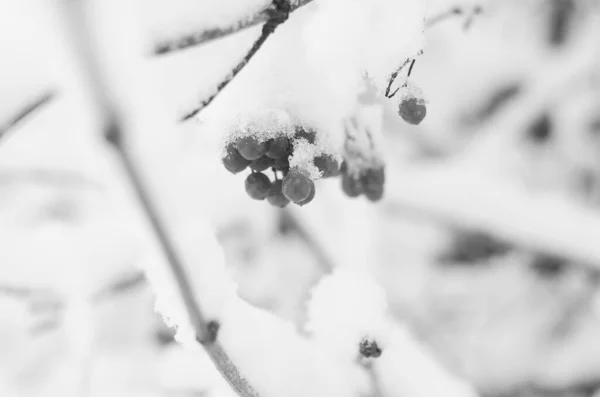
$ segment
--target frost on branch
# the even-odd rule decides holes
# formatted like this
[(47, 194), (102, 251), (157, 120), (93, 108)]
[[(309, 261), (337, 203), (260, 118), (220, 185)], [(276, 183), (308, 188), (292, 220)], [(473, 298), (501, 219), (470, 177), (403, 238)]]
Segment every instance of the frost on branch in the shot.
[(307, 327), (318, 343), (344, 361), (351, 362), (357, 359), (361, 353), (368, 351), (371, 356), (376, 357), (375, 342), (380, 355), (385, 356), (389, 335), (389, 320), (386, 312), (387, 304), (383, 289), (371, 277), (365, 270), (343, 267), (339, 267), (330, 275), (325, 277), (313, 290), (308, 309), (309, 320)]

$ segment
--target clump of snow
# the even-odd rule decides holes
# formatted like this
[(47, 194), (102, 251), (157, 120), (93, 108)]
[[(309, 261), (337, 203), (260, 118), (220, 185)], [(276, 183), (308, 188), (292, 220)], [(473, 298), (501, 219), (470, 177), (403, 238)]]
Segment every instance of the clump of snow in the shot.
[[(341, 397), (365, 395), (369, 390), (369, 379), (361, 367), (352, 361), (343, 362), (330, 355), (328, 351), (312, 341), (299, 335), (292, 324), (282, 320), (269, 312), (256, 308), (241, 300), (237, 300), (230, 305), (224, 313), (219, 335), (219, 339), (232, 360), (246, 379), (262, 396), (319, 397)], [(260, 365), (257, 365), (257, 357), (260, 357)]]
[(291, 169), (296, 167), (308, 173), (310, 178), (314, 180), (319, 178), (322, 176), (322, 172), (313, 164), (313, 160), (320, 151), (316, 145), (310, 143), (305, 139), (297, 139), (294, 143), (294, 151), (289, 161)]
[(385, 356), (388, 339), (389, 325), (386, 311), (387, 305), (384, 291), (377, 283), (365, 270), (358, 268), (339, 267), (330, 275), (323, 278), (312, 292), (308, 308), (309, 321), (307, 325), (308, 331), (312, 333), (316, 341), (326, 349), (344, 360), (352, 361), (358, 357), (360, 342), (365, 338), (375, 341)]

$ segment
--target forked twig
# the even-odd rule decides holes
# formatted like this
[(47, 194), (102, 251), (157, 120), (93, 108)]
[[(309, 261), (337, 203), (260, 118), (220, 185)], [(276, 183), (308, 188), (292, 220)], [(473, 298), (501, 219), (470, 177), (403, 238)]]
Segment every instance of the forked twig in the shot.
[(181, 121), (185, 121), (190, 119), (195, 116), (212, 102), (216, 97), (238, 74), (249, 62), (279, 25), (287, 20), (291, 9), (288, 0), (273, 0), (273, 6), (265, 11), (269, 16), (268, 21), (263, 25), (261, 34), (243, 58), (233, 69), (217, 86), (215, 92), (201, 102), (197, 107), (190, 111), (182, 117)]

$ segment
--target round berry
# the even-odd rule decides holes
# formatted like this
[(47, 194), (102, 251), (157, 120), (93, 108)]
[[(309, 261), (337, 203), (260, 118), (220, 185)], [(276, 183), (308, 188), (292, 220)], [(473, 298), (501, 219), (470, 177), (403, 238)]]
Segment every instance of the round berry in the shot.
[(234, 174), (238, 173), (245, 169), (251, 162), (241, 156), (234, 144), (229, 144), (226, 149), (226, 153), (222, 159), (223, 164), (228, 171)]
[(278, 159), (274, 160), (273, 165), (274, 168), (281, 171), (285, 171), (289, 170), (289, 162), (287, 158), (280, 158), (282, 159)]
[(282, 187), (283, 194), (291, 201), (298, 203), (308, 198), (311, 192), (311, 189), (314, 189), (314, 184), (307, 174), (298, 169), (291, 169), (289, 171), (283, 180)]
[(352, 198), (357, 197), (363, 192), (361, 180), (353, 176), (347, 175), (349, 174), (344, 174), (342, 178), (342, 189), (347, 196)]
[(424, 101), (417, 98), (412, 97), (403, 99), (399, 107), (399, 111), (398, 112), (402, 119), (408, 123), (413, 125), (417, 125), (422, 122), (426, 115), (426, 107)]
[(340, 166), (339, 174), (346, 174), (347, 172), (347, 164), (345, 160), (343, 160)]
[(371, 201), (377, 201), (381, 199), (383, 195), (385, 178), (384, 168), (379, 168), (375, 169), (369, 169), (362, 175), (361, 180), (364, 192), (367, 198)]
[(267, 151), (268, 147), (267, 142), (259, 142), (255, 137), (251, 136), (247, 136), (242, 138), (237, 141), (236, 145), (237, 149), (242, 156), (243, 157), (248, 160), (255, 160), (259, 158), (264, 155)]
[(304, 127), (300, 126), (296, 127), (296, 138), (300, 139), (301, 138), (306, 139), (310, 144), (314, 144), (316, 139), (316, 133), (315, 131), (311, 129), (307, 129)]
[(270, 190), (271, 184), (270, 180), (265, 174), (258, 172), (252, 173), (246, 178), (245, 183), (245, 189), (248, 195), (252, 198), (256, 200), (261, 200), (265, 199), (268, 195)]
[(288, 137), (282, 136), (284, 137), (279, 137), (272, 140), (269, 144), (269, 149), (265, 155), (273, 159), (280, 159), (287, 158), (289, 154), (290, 144)]
[(313, 162), (316, 167), (322, 172), (322, 177), (325, 178), (333, 177), (338, 175), (340, 171), (340, 167), (339, 164), (333, 156), (325, 154), (323, 154), (314, 158)]
[(250, 163), (250, 168), (255, 171), (263, 171), (267, 169), (273, 165), (273, 160), (268, 157), (264, 156), (255, 160)]
[(290, 200), (283, 195), (282, 188), (282, 180), (276, 180), (272, 185), (267, 199), (270, 204), (276, 207), (283, 208), (289, 204)]
[(316, 191), (316, 188), (313, 183), (313, 186), (308, 197), (305, 199), (296, 203), (297, 205), (302, 206), (303, 206), (309, 203), (314, 199)]

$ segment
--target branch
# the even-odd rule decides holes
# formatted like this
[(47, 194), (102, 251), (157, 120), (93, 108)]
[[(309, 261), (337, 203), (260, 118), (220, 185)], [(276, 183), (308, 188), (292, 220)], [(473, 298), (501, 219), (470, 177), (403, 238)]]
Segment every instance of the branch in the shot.
[(210, 104), (216, 97), (237, 75), (242, 70), (280, 24), (286, 21), (291, 10), (288, 0), (273, 0), (273, 7), (264, 11), (270, 16), (268, 21), (263, 25), (261, 34), (244, 57), (224, 79), (218, 84), (214, 93), (206, 99), (201, 102), (197, 107), (182, 117), (181, 121), (186, 121), (193, 117)]
[[(229, 26), (224, 28), (211, 28), (195, 33), (191, 33), (173, 40), (164, 40), (154, 45), (153, 56), (160, 56), (187, 49), (193, 47), (202, 45), (212, 41), (238, 32), (265, 22), (269, 20), (271, 13), (271, 8), (267, 8), (244, 21), (237, 21)], [(289, 12), (292, 12), (311, 2), (313, 0), (300, 0), (296, 3), (291, 5)]]
[(425, 23), (426, 28), (429, 28), (437, 24), (453, 17), (458, 16), (464, 15), (466, 16), (464, 28), (468, 28), (472, 21), (475, 16), (483, 13), (482, 7), (478, 5), (474, 5), (471, 9), (466, 10), (462, 7), (454, 7), (446, 11), (440, 13), (427, 19)]
[[(171, 239), (155, 205), (149, 194), (149, 191), (129, 151), (123, 141), (126, 134), (124, 116), (134, 117), (132, 111), (121, 101), (116, 98), (116, 93), (126, 96), (118, 82), (123, 80), (111, 79), (101, 66), (100, 54), (92, 50), (98, 47), (90, 45), (97, 37), (92, 36), (97, 31), (91, 30), (88, 21), (90, 11), (85, 1), (62, 0), (61, 4), (68, 33), (73, 38), (73, 49), (78, 58), (79, 64), (93, 91), (90, 99), (103, 117), (103, 133), (108, 142), (114, 147), (122, 166), (126, 182), (130, 185), (138, 198), (142, 208), (142, 214), (146, 217), (166, 259), (166, 264), (171, 272), (188, 318), (196, 333), (197, 340), (204, 348), (220, 373), (241, 397), (258, 397), (258, 395), (239, 372), (217, 339), (218, 323), (214, 321), (208, 321), (195, 298), (194, 292), (187, 276), (184, 265)], [(114, 64), (114, 70), (127, 70), (123, 66)], [(153, 113), (149, 111), (145, 117), (152, 117)]]
[(48, 91), (41, 95), (32, 102), (28, 104), (8, 119), (5, 123), (0, 125), (0, 140), (12, 129), (16, 126), (22, 121), (38, 109), (49, 102), (55, 97), (56, 93), (53, 91)]

